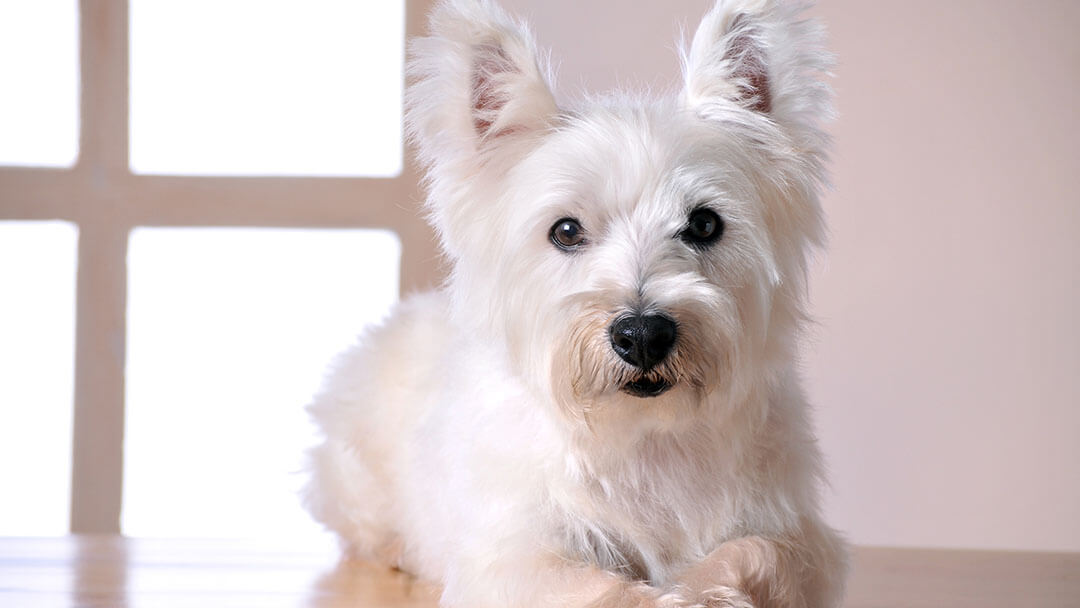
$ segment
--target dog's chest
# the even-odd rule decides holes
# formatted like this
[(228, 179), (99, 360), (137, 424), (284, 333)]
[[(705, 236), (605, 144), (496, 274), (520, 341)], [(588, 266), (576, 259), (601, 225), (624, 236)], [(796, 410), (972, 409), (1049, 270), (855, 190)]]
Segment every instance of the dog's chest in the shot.
[(569, 554), (604, 569), (621, 572), (635, 579), (660, 584), (669, 582), (682, 568), (706, 554), (727, 536), (736, 524), (732, 508), (731, 481), (714, 468), (695, 463), (686, 463), (674, 470), (644, 466), (608, 475), (588, 475), (577, 478), (573, 488), (564, 495), (562, 518), (565, 524), (564, 541)]

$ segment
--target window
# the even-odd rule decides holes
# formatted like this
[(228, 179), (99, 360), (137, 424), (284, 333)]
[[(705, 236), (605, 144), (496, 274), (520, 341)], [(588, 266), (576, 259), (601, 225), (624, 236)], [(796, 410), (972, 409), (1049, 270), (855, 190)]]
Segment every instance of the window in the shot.
[(71, 467), (71, 443), (77, 243), (77, 228), (67, 222), (0, 222), (0, 408), (0, 490), (5, 498), (0, 502), (0, 535), (61, 535), (68, 529)]
[(123, 533), (134, 536), (255, 537), (309, 536), (318, 528), (296, 500), (303, 453), (317, 439), (302, 406), (310, 401), (330, 358), (353, 343), (365, 325), (379, 321), (397, 299), (399, 244), (392, 232), (373, 230), (321, 230), (226, 228), (138, 228), (132, 234), (128, 260), (128, 328)]
[(78, 22), (76, 0), (0, 0), (0, 132), (0, 165), (14, 165), (56, 167), (69, 167), (74, 164), (78, 153)]
[(358, 2), (354, 0), (190, 0), (181, 2), (132, 0), (130, 19), (130, 165), (136, 174), (350, 175), (393, 176), (401, 171), (401, 117), (404, 11), (401, 1)]
[[(24, 506), (0, 505), (4, 533), (56, 534), (68, 524), (74, 532), (116, 533), (123, 527), (134, 534), (220, 534), (208, 523), (168, 528), (160, 522), (182, 514), (146, 516), (163, 505), (144, 492), (153, 477), (139, 466), (176, 471), (181, 464), (157, 461), (183, 444), (162, 430), (165, 422), (192, 424), (175, 414), (184, 400), (209, 409), (228, 438), (251, 418), (253, 403), (227, 399), (241, 391), (274, 408), (296, 407), (275, 419), (280, 425), (305, 418), (301, 408), (329, 357), (405, 289), (431, 285), (436, 279), (434, 239), (420, 221), (417, 169), (402, 157), (400, 140), (402, 33), (418, 34), (431, 0), (377, 2), (270, 0), (83, 2), (0, 0), (0, 189), (0, 225), (23, 231), (17, 239), (0, 232), (0, 274), (23, 299), (0, 298), (0, 332), (31, 331), (30, 314), (44, 315), (33, 335), (0, 341), (0, 353), (21, 383), (0, 382), (0, 433), (31, 435), (49, 455), (31, 479), (50, 488), (30, 500), (44, 523), (29, 523)], [(295, 465), (301, 433), (273, 446), (265, 439), (247, 446), (277, 460), (257, 463), (241, 451), (210, 459), (223, 471), (248, 477), (263, 492), (280, 492), (285, 483), (269, 474)], [(273, 335), (298, 341), (277, 353), (244, 351), (239, 347), (258, 343), (253, 322), (271, 320), (279, 321)], [(30, 453), (14, 447), (0, 466), (0, 483), (15, 484)], [(23, 415), (12, 387), (48, 402), (41, 424)], [(239, 358), (273, 370), (275, 385), (252, 390), (259, 373), (211, 356)], [(215, 387), (200, 394), (190, 385), (169, 391), (179, 365)], [(29, 383), (38, 363), (26, 355), (32, 347), (47, 350), (48, 389)], [(301, 531), (298, 503), (291, 497), (269, 516)], [(206, 319), (179, 324), (183, 302), (214, 317), (215, 331)], [(188, 474), (186, 492), (221, 491), (203, 476)], [(34, 89), (29, 101), (6, 94), (25, 87), (56, 81), (54, 89)], [(65, 134), (46, 146), (43, 127), (52, 125)], [(241, 316), (241, 301), (264, 303), (262, 309)], [(18, 140), (7, 137), (18, 128), (31, 135)], [(284, 298), (317, 293), (324, 299)], [(162, 351), (166, 337), (177, 349)], [(167, 417), (153, 420), (154, 407)]]

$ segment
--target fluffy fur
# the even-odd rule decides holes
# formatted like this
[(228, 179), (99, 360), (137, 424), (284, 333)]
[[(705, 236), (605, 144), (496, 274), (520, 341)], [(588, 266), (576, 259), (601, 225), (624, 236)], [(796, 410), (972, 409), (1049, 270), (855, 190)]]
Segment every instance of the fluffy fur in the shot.
[[(798, 339), (805, 317), (807, 255), (823, 238), (819, 198), (827, 140), (818, 125), (830, 113), (820, 29), (794, 6), (771, 0), (722, 0), (706, 15), (684, 55), (685, 90), (664, 100), (614, 96), (560, 108), (551, 93), (548, 72), (527, 29), (486, 0), (448, 0), (431, 16), (431, 35), (412, 44), (406, 114), (409, 134), (427, 171), (428, 211), (452, 270), (444, 289), (405, 299), (386, 322), (341, 357), (310, 411), (326, 437), (311, 453), (312, 478), (305, 497), (313, 516), (338, 533), (351, 551), (444, 584), (442, 605), (466, 608), (523, 607), (826, 607), (840, 604), (846, 562), (843, 544), (818, 516), (822, 469), (796, 367)], [(661, 364), (644, 372), (616, 355), (609, 332), (614, 319), (633, 314), (665, 314), (678, 324), (674, 349)], [(678, 236), (699, 207), (715, 211), (724, 221), (722, 238), (710, 247), (696, 247)], [(549, 232), (560, 218), (576, 219), (586, 242), (569, 252), (554, 246)], [(651, 399), (627, 393), (626, 384), (642, 377), (669, 382), (671, 389)]]

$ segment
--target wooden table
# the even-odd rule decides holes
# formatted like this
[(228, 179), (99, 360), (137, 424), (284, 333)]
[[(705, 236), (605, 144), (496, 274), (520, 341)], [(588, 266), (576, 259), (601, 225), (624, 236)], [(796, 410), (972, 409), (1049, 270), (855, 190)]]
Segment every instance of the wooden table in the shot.
[[(107, 608), (145, 607), (252, 608), (298, 607), (435, 608), (438, 590), (402, 574), (361, 562), (339, 560), (334, 550), (293, 548), (248, 542), (173, 540), (135, 540), (116, 537), (73, 537), (48, 539), (0, 538), (0, 608), (64, 607)], [(857, 548), (854, 555), (854, 566), (846, 606), (853, 608), (890, 607), (1025, 608), (1080, 607), (1080, 554), (1057, 554)]]

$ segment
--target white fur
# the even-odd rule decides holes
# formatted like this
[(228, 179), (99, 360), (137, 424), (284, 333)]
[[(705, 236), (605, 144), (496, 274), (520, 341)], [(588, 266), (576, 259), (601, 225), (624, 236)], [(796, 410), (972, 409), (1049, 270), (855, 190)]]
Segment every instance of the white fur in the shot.
[[(703, 21), (684, 57), (686, 89), (669, 99), (645, 100), (623, 95), (558, 108), (529, 31), (486, 0), (450, 0), (433, 12), (431, 37), (413, 42), (407, 110), (410, 135), (428, 172), (428, 210), (453, 270), (443, 290), (406, 299), (387, 322), (342, 356), (310, 412), (327, 437), (311, 454), (313, 476), (305, 497), (311, 512), (360, 556), (381, 560), (444, 584), (443, 605), (468, 608), (551, 606), (838, 606), (846, 563), (843, 544), (818, 516), (822, 469), (797, 371), (797, 345), (804, 314), (807, 255), (824, 234), (818, 200), (827, 140), (818, 125), (830, 113), (820, 30), (791, 5), (769, 0), (721, 0)], [(607, 332), (614, 318), (631, 311), (662, 312), (678, 322), (678, 340), (671, 355), (651, 374), (673, 382), (671, 390), (655, 398), (634, 397), (620, 389), (640, 373), (613, 352)], [(690, 212), (704, 204), (726, 222), (721, 241), (702, 251), (678, 239)], [(561, 251), (548, 240), (551, 226), (565, 216), (580, 220), (588, 241), (576, 252)]]

